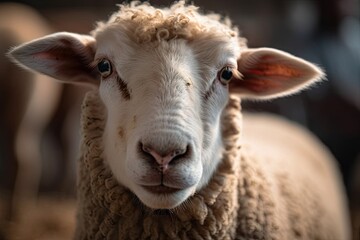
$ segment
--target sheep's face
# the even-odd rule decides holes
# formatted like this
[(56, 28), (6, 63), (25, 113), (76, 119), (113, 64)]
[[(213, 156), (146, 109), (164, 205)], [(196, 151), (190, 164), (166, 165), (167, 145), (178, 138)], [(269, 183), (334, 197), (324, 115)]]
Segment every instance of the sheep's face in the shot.
[[(101, 98), (107, 110), (107, 118), (103, 140), (106, 160), (119, 183), (133, 191), (144, 204), (151, 208), (169, 209), (178, 206), (198, 190), (206, 185), (221, 160), (222, 153), (221, 114), (227, 102), (229, 89), (244, 98), (267, 99), (295, 93), (320, 79), (323, 75), (320, 69), (308, 62), (281, 51), (267, 48), (247, 49), (243, 41), (231, 27), (213, 16), (201, 15), (192, 6), (185, 6), (183, 1), (171, 8), (161, 11), (146, 5), (124, 7), (105, 24), (101, 24), (94, 33), (95, 37), (70, 33), (57, 33), (35, 40), (12, 49), (10, 56), (21, 65), (66, 82), (90, 84), (99, 88)], [(143, 41), (136, 41), (137, 37), (130, 36), (135, 29)]]
[(237, 57), (239, 53), (237, 41), (214, 41), (213, 45), (205, 44), (206, 39), (190, 42), (182, 39), (145, 44), (125, 44), (131, 42), (120, 32), (108, 31), (97, 35), (98, 48), (95, 57), (99, 70), (103, 75), (100, 85), (100, 95), (107, 109), (107, 120), (104, 138), (105, 154), (110, 167), (119, 182), (135, 193), (144, 204), (152, 208), (175, 208), (207, 183), (219, 162), (222, 154), (221, 130), (220, 121), (222, 111), (228, 99), (228, 86), (227, 81), (231, 80), (231, 73), (237, 71)]

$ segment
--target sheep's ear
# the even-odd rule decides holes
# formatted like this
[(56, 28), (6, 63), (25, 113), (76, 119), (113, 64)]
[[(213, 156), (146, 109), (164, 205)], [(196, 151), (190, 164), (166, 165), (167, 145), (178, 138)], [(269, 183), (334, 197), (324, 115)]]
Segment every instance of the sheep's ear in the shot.
[(95, 53), (95, 46), (96, 42), (94, 38), (90, 36), (64, 32), (53, 34), (34, 40), (11, 49), (8, 55), (17, 63), (21, 66), (50, 76), (63, 82), (98, 85), (99, 83), (97, 74), (91, 66)]
[(248, 49), (243, 52), (238, 60), (238, 70), (241, 74), (243, 78), (232, 80), (230, 84), (230, 90), (241, 95), (242, 97), (252, 99), (269, 99), (283, 96), (295, 93), (322, 79), (324, 75), (320, 68), (302, 59), (296, 57), (285, 52), (269, 48), (258, 48), (256, 49)]

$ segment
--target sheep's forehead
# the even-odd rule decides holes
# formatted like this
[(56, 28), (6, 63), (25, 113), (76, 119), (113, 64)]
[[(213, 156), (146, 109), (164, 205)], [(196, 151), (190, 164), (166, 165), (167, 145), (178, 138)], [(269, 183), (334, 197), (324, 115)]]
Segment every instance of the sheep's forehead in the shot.
[(171, 41), (169, 42), (161, 42), (156, 45), (148, 45), (140, 47), (132, 48), (129, 50), (128, 55), (123, 55), (119, 52), (115, 58), (114, 57), (117, 66), (118, 74), (129, 81), (138, 79), (139, 82), (144, 83), (144, 81), (148, 82), (164, 80), (164, 79), (171, 80), (180, 79), (184, 81), (188, 81), (196, 75), (197, 65), (196, 57), (190, 47), (189, 49), (183, 41)]
[(142, 4), (120, 5), (120, 10), (112, 15), (108, 21), (98, 23), (98, 27), (92, 32), (95, 36), (103, 31), (113, 27), (120, 28), (125, 32), (133, 42), (141, 43), (152, 42), (161, 40), (180, 39), (178, 38), (190, 40), (198, 39), (202, 37), (210, 38), (214, 37), (233, 38), (238, 38), (238, 33), (237, 28), (232, 26), (230, 20), (224, 19), (219, 15), (215, 14), (200, 14), (197, 8), (191, 5), (186, 5), (182, 0), (169, 8), (159, 9), (146, 4)]

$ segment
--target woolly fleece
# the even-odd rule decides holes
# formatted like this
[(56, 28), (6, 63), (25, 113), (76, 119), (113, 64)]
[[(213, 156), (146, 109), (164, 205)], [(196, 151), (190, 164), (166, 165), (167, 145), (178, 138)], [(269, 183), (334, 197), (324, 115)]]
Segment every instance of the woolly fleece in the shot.
[(238, 206), (238, 190), (239, 159), (240, 141), (239, 143), (241, 121), (240, 108), (240, 103), (238, 99), (231, 99), (223, 116), (224, 126), (228, 126), (222, 131), (225, 142), (225, 150), (222, 162), (209, 184), (202, 190), (194, 195), (178, 208), (167, 211), (154, 211), (143, 206), (134, 194), (118, 184), (109, 169), (103, 157), (102, 136), (104, 128), (105, 118), (104, 108), (97, 92), (89, 92), (86, 97), (82, 109), (82, 156), (80, 160), (78, 188), (78, 224), (76, 232), (76, 239), (116, 239), (115, 235), (119, 234), (119, 239), (234, 239), (236, 234)]
[(241, 132), (241, 125), (240, 100), (235, 97), (231, 97), (222, 117), (222, 131), (225, 147), (222, 161), (208, 185), (177, 208), (169, 210), (151, 210), (144, 206), (133, 193), (117, 183), (103, 157), (102, 137), (106, 116), (104, 112), (104, 107), (97, 92), (91, 92), (86, 95), (82, 108), (82, 156), (80, 160), (78, 186), (78, 221), (75, 239), (253, 239), (340, 239), (335, 225), (331, 225), (337, 221), (329, 220), (319, 199), (318, 193), (302, 184), (300, 189), (292, 187), (286, 174), (273, 176), (257, 156), (241, 146), (240, 138)]

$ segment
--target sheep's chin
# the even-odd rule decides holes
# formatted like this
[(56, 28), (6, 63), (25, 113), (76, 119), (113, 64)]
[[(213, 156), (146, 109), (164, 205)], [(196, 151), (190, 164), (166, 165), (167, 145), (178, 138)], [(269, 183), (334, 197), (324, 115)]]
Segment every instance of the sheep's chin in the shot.
[(135, 194), (144, 205), (152, 209), (173, 209), (177, 207), (189, 198), (195, 191), (196, 186), (188, 188), (179, 190), (173, 193), (165, 194), (160, 194), (154, 193), (147, 191), (143, 188), (141, 186), (137, 186), (133, 191)]

